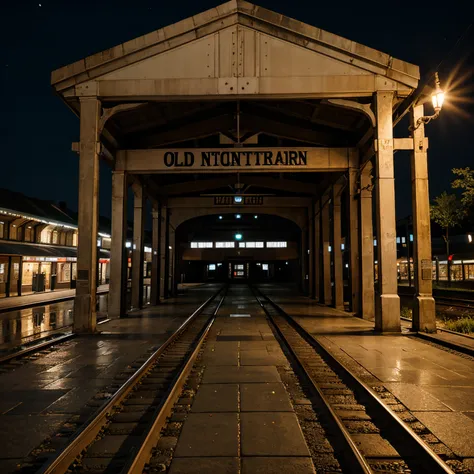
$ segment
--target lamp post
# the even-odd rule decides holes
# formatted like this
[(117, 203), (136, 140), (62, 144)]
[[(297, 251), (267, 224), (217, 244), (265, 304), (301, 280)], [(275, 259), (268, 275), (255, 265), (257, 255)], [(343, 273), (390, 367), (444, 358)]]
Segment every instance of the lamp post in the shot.
[(418, 119), (415, 125), (410, 127), (410, 130), (416, 130), (422, 123), (426, 124), (435, 119), (439, 116), (441, 110), (445, 99), (445, 94), (441, 87), (438, 72), (435, 72), (435, 88), (431, 96), (433, 106), (435, 114), (428, 116), (423, 116)]

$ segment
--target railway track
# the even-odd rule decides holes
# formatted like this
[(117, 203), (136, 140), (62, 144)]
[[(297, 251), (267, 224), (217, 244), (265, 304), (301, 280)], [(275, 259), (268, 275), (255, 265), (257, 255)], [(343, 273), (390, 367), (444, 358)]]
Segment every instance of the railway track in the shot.
[[(406, 409), (407, 413), (401, 413), (404, 407), (395, 403), (392, 408), (398, 412), (398, 417), (378, 398), (385, 396), (383, 386), (378, 394), (363, 382), (333, 356), (302, 327), (268, 297), (254, 288), (254, 294), (273, 325), (287, 351), (292, 355), (310, 390), (319, 401), (331, 432), (335, 434), (337, 443), (342, 454), (341, 464), (344, 472), (363, 473), (384, 472), (453, 473), (449, 466), (434, 452), (433, 448), (444, 446), (435, 439), (430, 447), (411, 429), (418, 430), (417, 422)], [(407, 427), (411, 421), (414, 426)]]
[(148, 359), (93, 416), (84, 425), (72, 438), (64, 448), (45, 463), (37, 472), (43, 474), (62, 474), (71, 470), (75, 472), (85, 472), (142, 473), (145, 465), (148, 461), (161, 431), (178, 397), (217, 313), (225, 297), (226, 288), (222, 288), (200, 306), (160, 348), (151, 355)]

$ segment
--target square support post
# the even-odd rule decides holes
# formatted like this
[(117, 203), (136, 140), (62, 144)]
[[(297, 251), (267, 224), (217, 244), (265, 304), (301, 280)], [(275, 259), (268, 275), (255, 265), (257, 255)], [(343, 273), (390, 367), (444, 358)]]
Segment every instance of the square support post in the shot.
[(76, 295), (74, 302), (74, 332), (95, 332), (97, 319), (96, 309), (97, 255), (99, 181), (99, 159), (98, 155), (99, 143), (99, 133), (98, 124), (100, 113), (100, 101), (95, 97), (80, 98), (80, 141), (78, 219), (77, 279)]
[(160, 258), (159, 260), (160, 252), (160, 218), (158, 209), (153, 209), (152, 214), (152, 254), (151, 277), (151, 305), (158, 305), (160, 301)]
[(333, 246), (334, 278), (334, 305), (336, 309), (344, 310), (343, 278), (343, 265), (341, 245), (341, 199), (342, 185), (333, 185), (333, 196), (332, 200), (333, 204), (332, 208), (333, 210)]
[(360, 179), (360, 185), (361, 189), (360, 196), (360, 249), (361, 293), (361, 318), (371, 320), (375, 319), (375, 300), (374, 277), (374, 244), (372, 202), (372, 163), (369, 161), (361, 172)]
[(127, 311), (126, 293), (127, 291), (127, 269), (128, 251), (126, 248), (127, 226), (127, 176), (125, 172), (121, 171), (114, 171), (112, 175), (112, 216), (110, 272), (110, 284), (108, 300), (108, 314), (109, 318), (118, 318), (126, 315)]
[(357, 316), (361, 316), (360, 273), (360, 269), (361, 265), (360, 258), (359, 231), (359, 197), (358, 193), (359, 175), (359, 169), (350, 167), (348, 175), (347, 210), (348, 208), (348, 237), (345, 250), (349, 251), (349, 276), (350, 298), (350, 310)]
[(397, 261), (394, 168), (393, 139), (393, 124), (392, 119), (393, 107), (393, 91), (383, 91), (375, 93), (376, 111), (376, 155), (375, 159), (376, 187), (377, 256), (378, 262), (378, 293), (376, 303), (375, 330), (383, 332), (400, 332), (401, 328), (400, 315), (400, 303), (397, 285)]
[(309, 261), (308, 272), (309, 276), (308, 285), (308, 295), (310, 298), (314, 298), (314, 202), (308, 208), (308, 212), (309, 240), (308, 238), (309, 246), (309, 256), (308, 254)]
[(322, 258), (321, 253), (321, 202), (317, 201), (314, 208), (314, 264), (315, 268), (314, 289), (315, 291), (314, 296), (317, 301), (322, 302), (322, 295), (321, 286), (322, 282), (321, 269)]
[(160, 282), (159, 280), (160, 288), (159, 293), (160, 299), (164, 299), (166, 296), (165, 290), (166, 288), (165, 281), (166, 283), (166, 270), (165, 272), (167, 257), (167, 240), (166, 236), (167, 232), (167, 206), (160, 206), (159, 230), (160, 238), (159, 246), (159, 250)]
[[(425, 144), (424, 124), (422, 122), (413, 132), (413, 149), (411, 156), (412, 199), (413, 217), (413, 253), (415, 280), (415, 296), (413, 316), (413, 329), (418, 331), (435, 332), (436, 328), (435, 302), (432, 293), (432, 265), (430, 219), (430, 213), (427, 150)], [(415, 128), (418, 119), (424, 115), (423, 105), (417, 105), (411, 109), (411, 123)], [(406, 245), (410, 245), (409, 238)]]
[(131, 287), (132, 299), (132, 309), (139, 309), (143, 307), (143, 284), (144, 244), (144, 235), (145, 209), (146, 197), (141, 183), (135, 182), (133, 186), (134, 196), (134, 209), (133, 232), (132, 263), (132, 283)]
[(330, 199), (327, 199), (327, 201), (322, 203), (321, 219), (322, 233), (322, 262), (323, 294), (323, 300), (320, 299), (320, 303), (324, 301), (324, 305), (332, 305), (331, 267), (331, 255), (330, 251), (331, 243), (330, 214)]

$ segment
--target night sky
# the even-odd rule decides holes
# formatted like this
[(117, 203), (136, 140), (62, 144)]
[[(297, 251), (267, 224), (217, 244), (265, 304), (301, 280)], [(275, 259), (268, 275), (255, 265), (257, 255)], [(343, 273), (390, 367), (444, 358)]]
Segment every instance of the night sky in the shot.
[[(50, 85), (50, 74), (52, 70), (215, 6), (223, 2), (182, 0), (174, 2), (144, 1), (58, 1), (46, 0), (39, 2), (16, 0), (3, 4), (0, 16), (0, 88), (2, 96), (0, 118), (1, 157), (0, 186), (39, 198), (66, 202), (70, 208), (77, 209), (78, 156), (70, 151), (72, 142), (79, 140), (79, 121), (54, 93)], [(430, 191), (432, 197), (449, 188), (453, 167), (474, 166), (473, 140), (474, 132), (474, 54), (474, 27), (469, 28), (474, 10), (467, 0), (446, 2), (441, 9), (438, 2), (359, 2), (342, 0), (326, 2), (259, 0), (257, 4), (374, 48), (420, 66), (422, 76), (443, 61), (439, 71), (443, 87), (449, 82), (449, 100), (439, 119), (426, 126), (429, 139)], [(408, 152), (398, 152), (396, 158), (397, 219), (411, 213)], [(100, 214), (110, 216), (110, 173), (106, 166), (102, 166)], [(407, 123), (403, 121), (396, 130), (396, 136), (408, 136)], [(426, 106), (426, 112), (431, 113), (431, 106)]]

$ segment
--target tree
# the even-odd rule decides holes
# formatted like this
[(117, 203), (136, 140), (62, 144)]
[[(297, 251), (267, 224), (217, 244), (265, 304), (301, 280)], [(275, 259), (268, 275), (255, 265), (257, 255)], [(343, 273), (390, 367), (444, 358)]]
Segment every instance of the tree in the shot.
[(463, 189), (462, 194), (461, 203), (465, 208), (467, 212), (474, 207), (474, 170), (468, 167), (466, 168), (455, 168), (451, 171), (458, 177), (452, 183), (452, 187), (454, 188)]
[(448, 259), (448, 281), (451, 281), (450, 263), (449, 256), (449, 229), (459, 225), (463, 219), (466, 213), (465, 208), (455, 195), (444, 192), (434, 199), (434, 204), (431, 205), (431, 219), (435, 221), (441, 228), (445, 229), (445, 235), (443, 236), (446, 246), (446, 251)]

